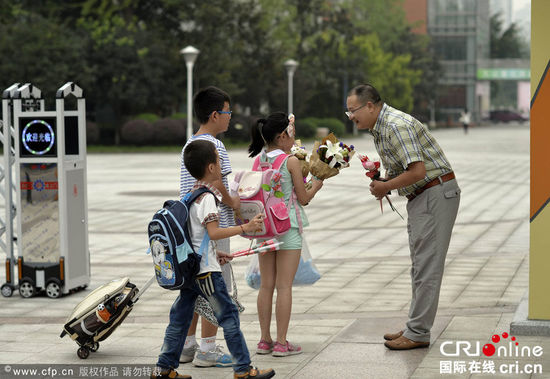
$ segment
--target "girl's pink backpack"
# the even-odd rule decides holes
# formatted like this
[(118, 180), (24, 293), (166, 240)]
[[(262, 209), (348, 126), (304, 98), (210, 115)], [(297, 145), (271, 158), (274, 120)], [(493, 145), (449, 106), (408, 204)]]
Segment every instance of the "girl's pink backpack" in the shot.
[(230, 185), (230, 194), (233, 196), (238, 195), (241, 202), (241, 206), (239, 210), (235, 212), (235, 222), (239, 225), (246, 223), (256, 215), (262, 212), (265, 216), (261, 231), (249, 234), (244, 234), (244, 238), (255, 239), (257, 238), (262, 239), (277, 237), (286, 233), (291, 227), (289, 216), (289, 211), (284, 201), (283, 194), (280, 190), (280, 185), (281, 175), (278, 171), (289, 155), (281, 154), (276, 159), (273, 164), (266, 162), (260, 162), (259, 155), (255, 160), (253, 166), (252, 171), (244, 171), (236, 173), (234, 180)]

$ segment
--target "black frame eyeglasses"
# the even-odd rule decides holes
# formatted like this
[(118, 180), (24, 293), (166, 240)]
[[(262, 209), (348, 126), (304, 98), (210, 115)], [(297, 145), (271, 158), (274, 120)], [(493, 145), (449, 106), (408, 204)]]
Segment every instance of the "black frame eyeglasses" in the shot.
[(366, 104), (359, 106), (359, 107), (352, 111), (346, 111), (345, 113), (350, 120), (351, 118), (355, 112), (364, 107), (369, 103), (367, 102)]

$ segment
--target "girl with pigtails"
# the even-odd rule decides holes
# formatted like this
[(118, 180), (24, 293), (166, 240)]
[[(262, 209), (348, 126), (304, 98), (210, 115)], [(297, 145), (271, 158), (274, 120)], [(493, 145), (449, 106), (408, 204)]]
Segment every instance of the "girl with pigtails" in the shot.
[[(323, 185), (321, 180), (313, 179), (311, 188), (306, 190), (299, 161), (295, 156), (289, 156), (280, 167), (281, 179), (281, 190), (284, 194), (284, 199), (289, 211), (291, 229), (277, 240), (284, 242), (279, 251), (269, 252), (259, 256), (259, 263), (261, 282), (257, 300), (258, 315), (261, 331), (261, 339), (257, 346), (257, 354), (270, 354), (278, 357), (299, 354), (303, 351), (299, 345), (288, 342), (287, 335), (292, 306), (292, 284), (299, 264), (302, 247), (302, 228), (309, 225), (303, 206), (307, 205)], [(280, 154), (289, 154), (295, 140), (294, 115), (287, 116), (282, 112), (271, 113), (266, 119), (259, 119), (252, 129), (252, 140), (248, 149), (249, 157), (254, 157), (260, 154), (260, 162), (268, 162), (272, 164)], [(276, 309), (277, 338), (273, 341), (270, 332), (273, 292), (277, 288)]]

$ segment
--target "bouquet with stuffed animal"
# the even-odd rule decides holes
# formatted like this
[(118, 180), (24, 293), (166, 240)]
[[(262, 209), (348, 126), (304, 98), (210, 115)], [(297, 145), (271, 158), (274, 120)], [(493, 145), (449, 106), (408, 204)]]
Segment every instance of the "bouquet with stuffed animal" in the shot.
[(310, 173), (318, 179), (324, 180), (336, 175), (344, 168), (349, 167), (349, 162), (355, 152), (353, 145), (349, 146), (338, 140), (332, 132), (320, 142), (316, 141), (314, 145), (310, 159)]

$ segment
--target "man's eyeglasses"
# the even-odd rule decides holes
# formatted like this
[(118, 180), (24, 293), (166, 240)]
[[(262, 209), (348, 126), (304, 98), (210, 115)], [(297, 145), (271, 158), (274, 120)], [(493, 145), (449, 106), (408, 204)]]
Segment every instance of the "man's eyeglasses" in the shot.
[(365, 104), (361, 106), (360, 106), (354, 110), (352, 111), (346, 111), (345, 113), (350, 120), (351, 118), (355, 112), (364, 107), (369, 103), (367, 103)]
[(227, 114), (231, 115), (232, 113), (232, 111), (216, 111), (217, 113), (222, 114)]

